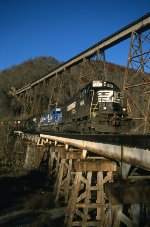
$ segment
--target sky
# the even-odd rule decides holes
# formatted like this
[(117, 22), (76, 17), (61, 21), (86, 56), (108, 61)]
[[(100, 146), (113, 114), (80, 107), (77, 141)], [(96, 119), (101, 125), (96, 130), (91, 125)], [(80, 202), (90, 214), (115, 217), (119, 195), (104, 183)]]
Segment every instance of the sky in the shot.
[[(78, 54), (115, 32), (137, 19), (141, 17), (150, 11), (150, 0), (72, 0), (0, 0), (0, 71), (22, 63), (25, 61), (41, 56), (51, 56), (62, 62), (66, 61)], [(129, 45), (129, 40), (128, 40), (110, 49), (106, 53), (106, 60), (119, 65), (126, 65)]]

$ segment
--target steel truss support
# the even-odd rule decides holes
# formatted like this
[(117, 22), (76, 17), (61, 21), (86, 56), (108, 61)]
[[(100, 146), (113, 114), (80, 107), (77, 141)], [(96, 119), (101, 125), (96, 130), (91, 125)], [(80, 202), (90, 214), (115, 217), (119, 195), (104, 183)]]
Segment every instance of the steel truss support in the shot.
[(43, 83), (41, 87), (39, 87), (39, 85), (35, 88), (33, 89), (35, 90), (34, 95), (33, 104), (31, 110), (31, 115), (35, 115), (36, 116), (39, 111), (40, 113), (40, 108), (39, 110), (41, 103), (41, 96), (40, 91), (42, 86), (43, 88)]
[[(56, 83), (57, 89), (55, 92), (55, 97), (56, 105), (60, 106), (60, 105), (73, 96), (76, 90), (77, 81), (75, 80), (74, 76), (71, 75), (71, 70), (69, 69), (64, 69), (60, 75), (55, 79), (57, 79)], [(74, 86), (71, 85), (73, 84)], [(68, 82), (69, 80), (69, 84)]]
[[(31, 88), (27, 90), (27, 91), (23, 93), (19, 96), (20, 102), (22, 104), (20, 116), (23, 118), (27, 119), (28, 116), (28, 118), (30, 117), (37, 116), (40, 112), (41, 114), (43, 110), (47, 111), (48, 102), (48, 98), (46, 92), (46, 87), (47, 85), (44, 80), (41, 86), (41, 84), (31, 89)], [(41, 108), (42, 105), (42, 110)]]
[(50, 107), (53, 106), (57, 106), (58, 99), (60, 92), (61, 88), (62, 88), (60, 76), (58, 79), (58, 74), (56, 74), (55, 77), (51, 78), (49, 81), (49, 87), (51, 92), (49, 94), (49, 98), (48, 109), (52, 108)]
[(107, 77), (106, 60), (105, 51), (103, 50), (99, 50), (96, 55), (93, 59), (92, 58), (90, 62), (92, 69), (93, 67), (94, 75), (94, 79), (101, 80), (105, 80), (109, 79)]
[(18, 98), (20, 99), (22, 105), (21, 110), (21, 116), (26, 116), (30, 115), (31, 111), (32, 94), (33, 91), (31, 89), (27, 90), (24, 94), (20, 94), (22, 95)]
[(149, 47), (150, 41), (150, 32), (146, 35), (135, 32), (132, 32), (130, 47), (127, 66), (126, 69), (123, 86), (123, 96), (127, 103), (128, 108), (128, 112), (131, 118), (133, 123), (131, 127), (131, 132), (135, 134), (136, 133), (145, 134), (149, 132), (150, 132), (150, 73), (150, 51)]
[(98, 50), (95, 55), (90, 59), (84, 59), (82, 63), (80, 65), (80, 80), (84, 82), (88, 82), (92, 80), (92, 79), (99, 80), (106, 80), (107, 76), (106, 67), (105, 53), (104, 50)]
[(38, 86), (34, 88), (34, 93), (33, 102), (31, 104), (31, 116), (37, 116), (43, 112), (44, 111), (42, 110), (47, 111), (48, 101), (48, 99), (46, 91), (46, 83), (44, 80), (41, 86), (40, 83)]

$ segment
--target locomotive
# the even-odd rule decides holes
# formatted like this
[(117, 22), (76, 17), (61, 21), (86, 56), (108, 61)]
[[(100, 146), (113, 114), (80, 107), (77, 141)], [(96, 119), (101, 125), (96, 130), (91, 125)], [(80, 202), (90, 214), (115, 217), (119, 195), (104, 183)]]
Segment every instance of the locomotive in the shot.
[(61, 122), (62, 114), (61, 109), (60, 107), (56, 107), (50, 110), (44, 115), (41, 117), (40, 122), (40, 129), (48, 129), (53, 131), (57, 131), (58, 129), (59, 122)]
[(104, 81), (96, 80), (97, 81), (92, 81), (83, 88), (61, 107), (62, 117), (59, 129), (60, 131), (65, 132), (93, 133), (117, 133), (126, 132), (128, 129), (128, 124), (129, 120), (127, 112), (127, 107), (123, 105), (123, 102), (120, 90), (114, 83), (108, 81)]

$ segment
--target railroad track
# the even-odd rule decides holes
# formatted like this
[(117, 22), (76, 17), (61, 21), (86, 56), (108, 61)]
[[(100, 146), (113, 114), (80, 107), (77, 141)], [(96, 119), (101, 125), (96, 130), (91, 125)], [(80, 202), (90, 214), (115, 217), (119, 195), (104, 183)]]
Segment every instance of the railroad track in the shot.
[(57, 133), (46, 131), (41, 131), (40, 134), (51, 135), (59, 137), (82, 140), (86, 141), (97, 142), (106, 144), (110, 144), (115, 145), (124, 146), (136, 148), (146, 149), (150, 150), (150, 135), (135, 135), (117, 134), (81, 134), (63, 133)]
[(95, 155), (102, 156), (106, 158), (111, 159), (118, 161), (144, 169), (150, 171), (150, 135), (136, 135), (114, 134), (81, 134), (63, 133), (59, 133), (47, 131), (41, 131), (43, 130), (37, 132), (33, 131), (24, 131), (23, 139), (24, 138), (28, 139), (27, 140), (36, 142), (38, 146), (42, 146), (47, 143), (63, 144), (67, 147), (73, 147), (78, 149), (85, 150), (91, 152)]

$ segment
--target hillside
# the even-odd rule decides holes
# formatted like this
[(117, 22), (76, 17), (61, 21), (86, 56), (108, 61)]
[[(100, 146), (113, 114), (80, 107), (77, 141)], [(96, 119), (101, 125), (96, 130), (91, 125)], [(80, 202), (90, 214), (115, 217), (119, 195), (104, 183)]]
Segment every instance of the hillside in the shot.
[[(70, 70), (64, 71), (63, 74), (53, 78), (47, 83), (46, 87), (39, 86), (37, 89), (37, 98), (35, 110), (33, 110), (35, 116), (42, 114), (47, 111), (51, 104), (57, 103), (59, 106), (63, 103), (73, 95), (80, 89), (85, 86), (88, 82), (94, 79), (100, 79), (104, 78), (105, 73), (105, 79), (113, 82), (117, 84), (121, 89), (125, 72), (125, 67), (117, 65), (110, 63), (106, 62), (106, 74), (104, 71), (103, 62), (99, 61), (93, 61), (89, 62), (87, 61), (71, 68)], [(0, 88), (0, 120), (7, 120), (11, 119), (15, 116), (19, 115), (23, 103), (8, 94), (9, 90), (14, 91), (24, 86), (33, 82), (52, 71), (52, 70), (62, 63), (51, 57), (38, 57), (38, 58), (24, 62), (21, 64), (5, 70), (0, 74), (0, 81), (1, 79)]]
[(51, 57), (39, 57), (34, 59), (26, 61), (19, 65), (14, 66), (5, 70), (0, 73), (0, 119), (9, 114), (10, 108), (9, 110), (10, 104), (11, 106), (10, 100), (7, 95), (8, 91), (12, 89), (12, 87), (16, 89), (16, 90), (28, 84), (29, 84), (45, 75), (51, 71), (59, 65), (60, 63), (59, 61)]

